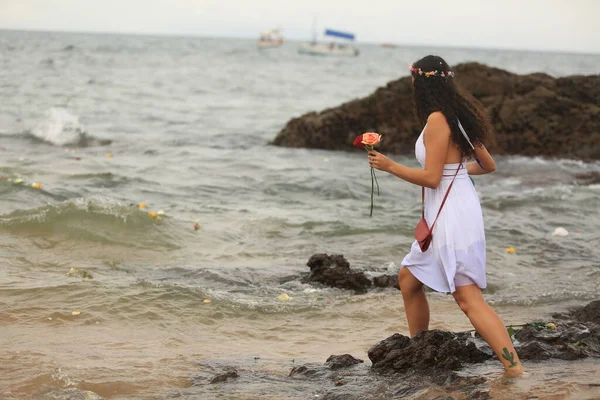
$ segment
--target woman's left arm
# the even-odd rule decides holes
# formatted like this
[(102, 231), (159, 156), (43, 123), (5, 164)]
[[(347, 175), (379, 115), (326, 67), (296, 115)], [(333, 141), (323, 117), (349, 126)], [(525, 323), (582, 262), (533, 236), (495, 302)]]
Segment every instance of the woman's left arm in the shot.
[(426, 148), (426, 161), (424, 169), (411, 168), (392, 161), (387, 157), (376, 151), (369, 151), (369, 163), (371, 167), (387, 172), (416, 185), (436, 189), (441, 181), (450, 138), (450, 129), (443, 114), (439, 113), (434, 113), (428, 118), (427, 125), (423, 134)]

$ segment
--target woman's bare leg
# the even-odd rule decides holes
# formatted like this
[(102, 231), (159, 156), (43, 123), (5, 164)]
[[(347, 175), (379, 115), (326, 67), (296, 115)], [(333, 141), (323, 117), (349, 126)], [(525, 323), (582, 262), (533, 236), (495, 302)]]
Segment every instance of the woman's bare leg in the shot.
[(423, 331), (428, 330), (430, 315), (428, 302), (423, 289), (423, 285), (406, 267), (402, 267), (398, 275), (398, 279), (403, 299), (405, 311), (407, 317), (411, 338), (419, 331)]
[(489, 305), (485, 301), (479, 287), (475, 284), (464, 286), (457, 286), (453, 295), (456, 301), (462, 310), (467, 316), (476, 330), (486, 341), (494, 351), (504, 366), (507, 375), (514, 376), (522, 374), (524, 370), (503, 322)]

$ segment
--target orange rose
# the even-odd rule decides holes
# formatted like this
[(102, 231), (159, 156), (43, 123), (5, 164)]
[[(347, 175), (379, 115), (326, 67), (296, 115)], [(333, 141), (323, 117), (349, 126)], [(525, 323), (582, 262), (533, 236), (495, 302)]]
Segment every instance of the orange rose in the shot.
[(367, 146), (369, 146), (373, 147), (381, 142), (381, 135), (373, 132), (363, 133), (361, 143)]
[[(365, 150), (370, 151), (374, 149), (375, 145), (379, 144), (381, 140), (381, 135), (377, 133), (373, 132), (368, 132), (363, 134), (356, 137), (352, 145), (359, 148), (364, 148)], [(371, 167), (371, 178), (372, 182), (371, 199), (371, 204), (370, 215), (372, 218), (373, 208), (374, 185), (377, 184), (377, 193), (379, 196), (379, 187), (375, 173), (374, 169)]]

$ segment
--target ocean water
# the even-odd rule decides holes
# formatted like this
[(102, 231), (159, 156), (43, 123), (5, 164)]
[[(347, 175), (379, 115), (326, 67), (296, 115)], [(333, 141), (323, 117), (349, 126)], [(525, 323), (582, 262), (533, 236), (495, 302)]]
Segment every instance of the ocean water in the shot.
[[(406, 64), (430, 53), (441, 54), (451, 63), (477, 61), (518, 73), (543, 72), (556, 76), (600, 73), (600, 55), (563, 54), (469, 49), (410, 47), (387, 49), (362, 44), (359, 58), (333, 59), (298, 55), (296, 43), (286, 43), (282, 48), (259, 51), (252, 40), (14, 32), (0, 30), (0, 265), (0, 399), (37, 399), (54, 390), (69, 388), (88, 389), (108, 399), (167, 398), (187, 393), (192, 398), (252, 398), (213, 387), (211, 394), (194, 392), (194, 376), (209, 363), (224, 363), (284, 375), (299, 361), (322, 362), (331, 354), (349, 353), (365, 359), (369, 346), (395, 332), (407, 333), (400, 294), (393, 290), (377, 290), (364, 295), (300, 284), (309, 257), (316, 252), (344, 254), (354, 268), (376, 273), (395, 273), (412, 240), (412, 229), (419, 216), (419, 188), (380, 173), (381, 197), (377, 197), (373, 218), (369, 218), (370, 177), (365, 154), (274, 147), (267, 145), (290, 118), (367, 95), (389, 81), (407, 74)], [(497, 173), (475, 179), (484, 211), (488, 248), (488, 283), (486, 298), (509, 324), (551, 319), (550, 314), (597, 299), (600, 285), (600, 185), (585, 178), (600, 173), (600, 162), (499, 156)], [(431, 293), (432, 328), (469, 329), (469, 323), (448, 295)], [(268, 398), (306, 398), (281, 384), (258, 383), (255, 389)], [(594, 379), (596, 364), (560, 377), (561, 389)], [(531, 385), (539, 391), (549, 370), (536, 365)], [(413, 155), (395, 155), (397, 161), (416, 166)], [(566, 238), (552, 235), (557, 226), (571, 232)]]

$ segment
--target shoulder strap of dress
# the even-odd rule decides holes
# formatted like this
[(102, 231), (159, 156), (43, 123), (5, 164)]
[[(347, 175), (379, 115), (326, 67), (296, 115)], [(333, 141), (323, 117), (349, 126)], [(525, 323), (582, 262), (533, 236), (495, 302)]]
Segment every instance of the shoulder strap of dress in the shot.
[(475, 149), (473, 144), (471, 142), (459, 119), (457, 117), (456, 121), (459, 129), (473, 150)]

